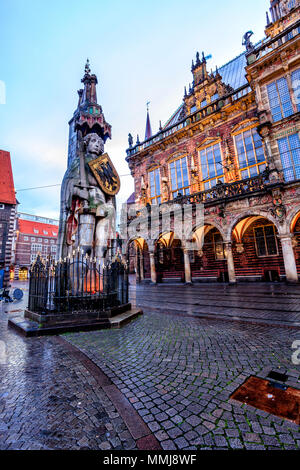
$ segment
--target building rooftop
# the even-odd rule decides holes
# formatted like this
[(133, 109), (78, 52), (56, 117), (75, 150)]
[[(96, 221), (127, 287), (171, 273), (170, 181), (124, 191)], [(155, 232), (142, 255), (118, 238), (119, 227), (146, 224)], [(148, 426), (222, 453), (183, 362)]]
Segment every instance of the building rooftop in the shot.
[(3, 203), (15, 205), (17, 203), (16, 198), (12, 170), (10, 153), (6, 151), (0, 150), (0, 169), (1, 167), (0, 176), (0, 203)]
[(29, 220), (25, 220), (19, 217), (18, 222), (18, 228), (19, 232), (23, 234), (36, 236), (43, 237), (57, 238), (58, 234), (58, 225), (43, 223)]
[[(224, 65), (218, 69), (218, 71), (222, 78), (222, 80), (226, 85), (230, 85), (234, 90), (236, 90), (248, 84), (246, 77), (245, 70), (246, 64), (246, 51), (241, 54)], [(183, 106), (183, 104), (181, 104), (169, 119), (163, 128), (164, 130), (180, 121), (180, 117)]]

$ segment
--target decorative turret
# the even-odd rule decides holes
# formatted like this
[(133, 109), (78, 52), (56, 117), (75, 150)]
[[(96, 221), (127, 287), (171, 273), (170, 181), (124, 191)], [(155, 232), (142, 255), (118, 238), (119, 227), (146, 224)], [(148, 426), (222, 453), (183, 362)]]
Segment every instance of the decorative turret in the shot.
[(270, 16), (267, 11), (267, 23), (265, 33), (267, 37), (273, 38), (280, 33), (297, 22), (299, 18), (299, 14), (300, 0), (270, 0)]
[(194, 82), (194, 86), (196, 86), (201, 83), (208, 77), (208, 73), (206, 67), (206, 59), (204, 55), (204, 52), (202, 52), (202, 60), (200, 60), (199, 53), (198, 51), (196, 54), (196, 63), (192, 62), (192, 71), (194, 79), (193, 84)]
[(90, 133), (95, 133), (99, 135), (103, 141), (104, 144), (108, 138), (111, 138), (111, 126), (106, 121), (101, 107), (97, 102), (97, 95), (96, 86), (98, 82), (95, 74), (91, 74), (90, 64), (88, 58), (85, 67), (84, 76), (81, 81), (84, 85), (83, 89), (78, 90), (79, 99), (78, 100), (78, 105), (71, 120), (69, 122), (69, 138), (68, 161), (68, 167), (76, 156), (78, 144), (78, 132), (83, 137)]

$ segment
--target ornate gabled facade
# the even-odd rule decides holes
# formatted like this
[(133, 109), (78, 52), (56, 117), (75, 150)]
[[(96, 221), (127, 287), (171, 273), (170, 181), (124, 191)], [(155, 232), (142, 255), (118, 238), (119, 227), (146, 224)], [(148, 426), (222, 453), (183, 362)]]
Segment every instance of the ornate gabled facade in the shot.
[(244, 37), (245, 52), (214, 72), (208, 72), (206, 56), (197, 54), (192, 64), (193, 82), (185, 90), (182, 104), (157, 134), (134, 146), (130, 143), (126, 158), (135, 182), (135, 200), (140, 207), (158, 204), (162, 213), (167, 202), (172, 201), (181, 204), (204, 204), (204, 225), (198, 227), (193, 217), (191, 237), (198, 245), (198, 250), (192, 252), (187, 249), (187, 239), (177, 236), (172, 229), (167, 233), (162, 232), (157, 220), (159, 235), (155, 240), (138, 238), (129, 242), (134, 244), (138, 255), (137, 271), (141, 279), (149, 279), (153, 282), (175, 280), (189, 282), (199, 280), (216, 280), (233, 282), (245, 280), (272, 281), (286, 280), (297, 283), (300, 272), (300, 148), (299, 134), (300, 88), (300, 8), (298, 0), (283, 1), (273, 0), (267, 15), (266, 38), (254, 46), (250, 40), (252, 32), (247, 32)]

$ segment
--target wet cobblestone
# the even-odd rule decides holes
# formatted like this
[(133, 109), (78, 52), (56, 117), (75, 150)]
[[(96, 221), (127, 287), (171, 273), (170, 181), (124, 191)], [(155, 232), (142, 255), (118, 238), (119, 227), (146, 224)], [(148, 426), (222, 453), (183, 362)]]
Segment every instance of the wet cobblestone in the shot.
[(0, 372), (0, 450), (11, 449), (76, 449), (112, 449), (137, 448), (123, 420), (109, 399), (86, 368), (67, 353), (63, 345), (57, 343), (55, 337), (26, 339), (7, 329), (8, 309), (12, 310), (20, 308), (23, 304), (5, 304), (1, 302), (0, 307), (0, 340), (6, 344), (6, 355), (1, 355)]
[[(255, 449), (279, 448), (284, 449), (299, 449), (299, 426), (260, 410), (230, 400), (230, 396), (251, 374), (265, 378), (271, 370), (288, 373), (288, 385), (300, 388), (300, 367), (291, 364), (292, 341), (300, 338), (300, 330), (250, 323), (214, 321), (158, 312), (147, 313), (147, 307), (143, 316), (121, 330), (84, 333), (67, 335), (67, 339), (93, 359), (132, 402), (139, 413), (152, 430), (164, 449), (212, 448)], [(264, 305), (274, 299), (266, 297)], [(290, 300), (295, 312), (295, 299)], [(243, 307), (247, 309), (245, 301)]]
[[(128, 400), (164, 449), (300, 449), (300, 431), (299, 426), (257, 409), (234, 402), (230, 398), (231, 393), (252, 374), (265, 378), (272, 369), (288, 374), (288, 385), (300, 388), (300, 367), (291, 364), (292, 341), (300, 338), (300, 330), (264, 324), (214, 320), (157, 312), (145, 309), (144, 315), (120, 330), (107, 330), (85, 333), (68, 334), (63, 337), (91, 358)], [(8, 310), (18, 310), (22, 304), (0, 305), (0, 340), (5, 342), (7, 355), (0, 362), (0, 449), (137, 449), (137, 443), (117, 409), (87, 368), (71, 354), (65, 344), (54, 337), (26, 339), (7, 329)], [(291, 312), (292, 322), (296, 319), (300, 293), (296, 287), (293, 291), (280, 285), (278, 289)], [(262, 305), (270, 306), (276, 296), (260, 291)], [(243, 311), (255, 313), (251, 301), (239, 299)], [(263, 307), (258, 313), (259, 318), (263, 318)], [(253, 287), (248, 287), (249, 298)], [(176, 296), (180, 292), (176, 286)]]

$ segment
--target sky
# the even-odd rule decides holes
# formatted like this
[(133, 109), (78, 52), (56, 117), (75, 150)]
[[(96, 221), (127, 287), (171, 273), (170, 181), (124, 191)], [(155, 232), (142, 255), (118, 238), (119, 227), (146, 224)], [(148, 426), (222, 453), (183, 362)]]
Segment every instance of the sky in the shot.
[(182, 102), (184, 87), (192, 81), (191, 64), (197, 51), (212, 55), (207, 68), (219, 67), (243, 52), (242, 37), (247, 30), (253, 30), (253, 43), (263, 38), (269, 0), (190, 0), (186, 2), (175, 0), (51, 0), (8, 0), (0, 2), (0, 149), (11, 152), (14, 180), (20, 212), (55, 218), (59, 218), (60, 186), (22, 191), (23, 189), (60, 184), (67, 166), (68, 123), (77, 105), (77, 91), (80, 87), (86, 61), (89, 57), (91, 69), (98, 77), (98, 103), (102, 106), (106, 121), (112, 125), (112, 140), (107, 142), (105, 148), (121, 177), (121, 190), (116, 199), (119, 205), (127, 199), (133, 191), (133, 181), (125, 160), (129, 131), (136, 138), (137, 133), (144, 140), (146, 119), (146, 103), (150, 100), (150, 116), (153, 134), (158, 131), (160, 119), (163, 125)]

